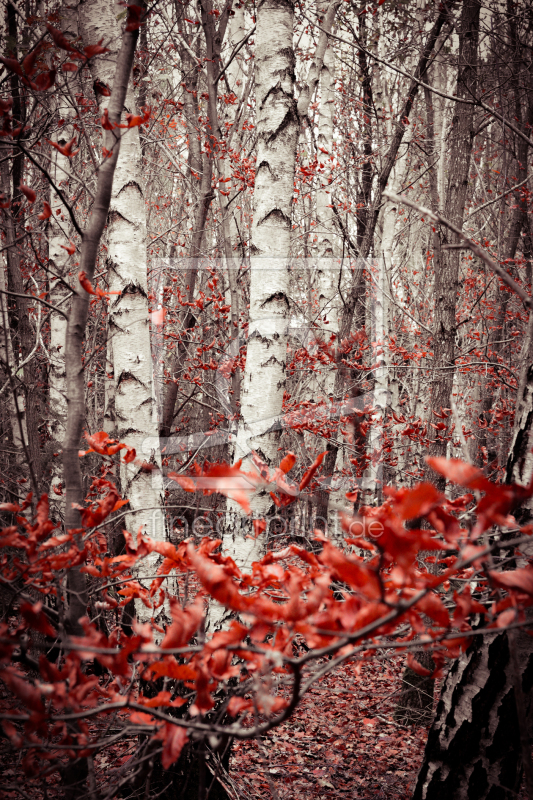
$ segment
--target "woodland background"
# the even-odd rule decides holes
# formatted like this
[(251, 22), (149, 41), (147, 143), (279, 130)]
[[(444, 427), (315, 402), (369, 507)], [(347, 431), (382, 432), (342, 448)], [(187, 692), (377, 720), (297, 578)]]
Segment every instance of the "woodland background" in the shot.
[[(72, 797), (291, 797), (316, 790), (366, 797), (410, 797), (428, 725), (432, 725), (414, 797), (514, 797), (533, 788), (529, 712), (533, 660), (525, 625), (533, 591), (527, 539), (531, 533), (533, 378), (531, 163), (533, 112), (533, 9), (528, 2), (291, 2), (157, 2), (149, 6), (92, 0), (62, 4), (4, 1), (0, 49), (0, 210), (2, 221), (0, 280), (0, 438), (2, 665), (3, 757), (12, 777), (7, 796)], [(277, 786), (273, 748), (298, 731), (291, 713), (321, 679), (325, 709), (345, 686), (361, 709), (365, 684), (383, 700), (382, 714), (356, 711), (360, 729), (382, 725), (391, 756), (406, 752), (408, 779), (400, 790), (385, 768), (377, 785), (354, 774), (348, 784), (324, 763), (351, 749), (337, 724), (331, 751), (317, 756), (312, 786)], [(411, 648), (401, 687), (398, 637)], [(124, 708), (106, 728), (105, 703)], [(433, 682), (446, 678), (438, 707), (433, 705)], [(245, 785), (249, 762), (263, 777)], [(300, 680), (309, 663), (315, 671), (303, 690)], [(414, 724), (412, 739), (396, 733)], [(233, 736), (235, 769), (228, 768)]]

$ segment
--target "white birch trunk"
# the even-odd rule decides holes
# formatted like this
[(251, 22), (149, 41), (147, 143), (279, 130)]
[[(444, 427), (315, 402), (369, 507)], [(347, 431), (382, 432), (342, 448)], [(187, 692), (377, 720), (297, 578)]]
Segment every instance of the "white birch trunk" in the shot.
[[(272, 0), (263, 0), (257, 6), (257, 16), (255, 64), (257, 160), (253, 207), (250, 307), (247, 358), (241, 393), (241, 417), (234, 456), (246, 458), (245, 468), (251, 469), (248, 459), (253, 450), (266, 462), (274, 466), (277, 455), (285, 376), (289, 312), (289, 261), (295, 157), (299, 131), (299, 120), (294, 93), (294, 59), (293, 41), (294, 7), (292, 2), (280, 4)], [(249, 568), (260, 552), (261, 546), (258, 540), (245, 538), (240, 528), (229, 525), (224, 536), (224, 549), (230, 553), (241, 568)], [(253, 517), (264, 517), (272, 503), (268, 493), (257, 493), (252, 499)], [(230, 512), (241, 511), (230, 506)]]
[[(337, 337), (339, 326), (338, 301), (338, 287), (339, 269), (336, 263), (338, 236), (335, 226), (330, 184), (333, 148), (335, 99), (334, 91), (335, 85), (335, 58), (333, 46), (331, 43), (326, 50), (320, 76), (320, 99), (317, 144), (318, 176), (319, 183), (316, 202), (317, 266), (317, 286), (321, 313), (320, 326), (326, 339), (333, 334)], [(333, 390), (334, 380), (334, 372), (330, 369), (326, 378), (325, 387), (328, 394)]]
[[(333, 42), (330, 42), (325, 52), (319, 80), (320, 102), (318, 113), (317, 155), (318, 165), (317, 177), (319, 182), (316, 198), (317, 270), (317, 288), (320, 311), (319, 327), (326, 343), (334, 337), (334, 345), (338, 344), (339, 324), (339, 296), (338, 287), (340, 266), (337, 259), (338, 251), (338, 233), (336, 229), (330, 186), (334, 133), (335, 95), (335, 55)], [(339, 512), (349, 512), (350, 505), (344, 496), (349, 487), (342, 475), (345, 455), (343, 446), (338, 449), (328, 508), (328, 532), (337, 538), (340, 528), (338, 521)], [(322, 384), (325, 396), (329, 398), (333, 393), (335, 381), (335, 372), (333, 363), (327, 371)], [(321, 16), (324, 12), (323, 3), (319, 2), (318, 11)], [(340, 419), (337, 440), (342, 438)]]
[[(124, 132), (114, 179), (107, 229), (109, 290), (120, 294), (111, 296), (109, 307), (109, 334), (112, 339), (113, 366), (115, 383), (114, 401), (117, 437), (129, 446), (135, 448), (139, 457), (143, 458), (143, 445), (146, 439), (157, 441), (156, 411), (154, 406), (147, 278), (146, 221), (139, 128), (135, 127)], [(134, 462), (127, 465), (121, 464), (121, 486), (123, 495), (129, 499), (133, 513), (127, 519), (127, 526), (134, 533), (141, 528), (149, 536), (162, 541), (165, 537), (164, 517), (162, 512), (163, 492), (161, 470), (144, 471)], [(103, 0), (91, 0), (80, 7), (80, 32), (85, 42), (96, 42), (103, 38), (112, 49), (119, 40), (116, 15), (121, 9)], [(89, 63), (94, 77), (110, 85), (114, 67), (113, 53), (105, 59), (96, 58)], [(131, 82), (124, 107), (127, 112), (136, 113)], [(160, 467), (160, 453), (155, 449), (150, 460)], [(108, 98), (100, 98), (100, 111), (105, 109)]]
[[(69, 243), (71, 226), (69, 214), (59, 193), (50, 187), (50, 204), (52, 211), (48, 224), (48, 241), (50, 266), (57, 277), (50, 277), (50, 303), (67, 314), (69, 306), (67, 302), (70, 295), (66, 285), (62, 283), (61, 278), (68, 282), (69, 264), (71, 257), (65, 248)], [(65, 364), (65, 340), (68, 320), (58, 312), (50, 311), (50, 347), (49, 402), (51, 422), (50, 427), (52, 436), (58, 443), (62, 443), (65, 435), (67, 414)], [(51, 160), (50, 173), (55, 185), (66, 199), (69, 194), (69, 182), (71, 171), (71, 160), (55, 148), (51, 148)], [(53, 139), (63, 146), (73, 138), (74, 130), (71, 121), (76, 112), (67, 96), (59, 95), (57, 114), (64, 122), (60, 133)], [(50, 486), (50, 502), (56, 512), (63, 516), (63, 499), (54, 492), (54, 488), (62, 483), (62, 463), (57, 459), (52, 462)], [(61, 31), (77, 36), (77, 15), (75, 9), (65, 8), (60, 16)]]

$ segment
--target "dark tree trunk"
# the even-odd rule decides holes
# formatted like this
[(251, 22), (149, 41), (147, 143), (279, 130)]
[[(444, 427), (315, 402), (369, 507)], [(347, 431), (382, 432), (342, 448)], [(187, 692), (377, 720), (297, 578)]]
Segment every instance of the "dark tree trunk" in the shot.
[[(533, 770), (531, 760), (531, 713), (533, 709), (533, 637), (523, 630), (475, 638), (469, 649), (450, 669), (429, 735), (413, 800), (510, 800), (516, 796), (524, 772), (529, 795), (533, 795)], [(521, 356), (520, 381), (512, 440), (507, 465), (506, 479), (522, 485), (529, 484), (533, 470), (533, 318), (531, 314)], [(531, 509), (525, 507), (513, 512), (522, 525), (531, 519)]]
[[(511, 800), (519, 789), (523, 770), (519, 720), (517, 713), (508, 633), (503, 633), (490, 637), (476, 637), (467, 652), (453, 664), (447, 677), (434, 721), (429, 733), (423, 765), (419, 774), (413, 800)], [(533, 639), (524, 630), (514, 634), (514, 645), (519, 665), (519, 673), (528, 713), (531, 707), (533, 682)]]
[[(11, 212), (6, 212), (5, 222), (8, 289), (15, 293), (11, 305), (10, 322), (14, 335), (15, 353), (19, 345), (23, 362), (27, 359), (35, 344), (35, 333), (31, 324), (28, 309), (30, 302), (24, 298), (25, 292), (22, 271), (22, 258), (23, 246), (16, 243), (24, 237), (24, 224), (23, 195), (19, 187), (23, 183), (24, 163), (24, 154), (14, 146), (12, 155), (11, 190), (7, 183), (1, 187), (4, 194), (11, 199)], [(32, 488), (37, 497), (41, 490), (42, 464), (38, 425), (43, 412), (38, 387), (41, 381), (36, 358), (31, 358), (23, 369), (27, 435), (27, 453), (32, 481)], [(6, 3), (6, 24), (8, 37), (7, 56), (18, 59), (18, 34), (17, 13), (12, 3)], [(22, 125), (25, 123), (25, 108), (19, 76), (14, 72), (10, 72), (9, 79), (10, 92), (13, 102), (13, 119)]]

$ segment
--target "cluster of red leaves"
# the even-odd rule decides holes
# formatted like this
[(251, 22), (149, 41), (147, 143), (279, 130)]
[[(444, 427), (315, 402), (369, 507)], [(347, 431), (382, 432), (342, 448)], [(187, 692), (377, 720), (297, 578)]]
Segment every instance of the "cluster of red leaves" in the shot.
[[(241, 571), (231, 557), (219, 553), (220, 540), (205, 539), (196, 547), (190, 539), (176, 545), (125, 532), (126, 553), (110, 558), (101, 524), (123, 504), (110, 483), (99, 481), (105, 494), (82, 511), (82, 528), (58, 535), (49, 519), (46, 495), (39, 501), (34, 522), (23, 514), (29, 508), (5, 503), (0, 510), (15, 515), (14, 523), (3, 530), (0, 537), (2, 583), (40, 591), (43, 600), (22, 599), (0, 626), (0, 677), (7, 689), (0, 710), (4, 732), (14, 747), (25, 749), (24, 768), (29, 776), (66, 758), (98, 753), (106, 741), (92, 734), (86, 721), (119, 711), (124, 731), (149, 733), (160, 745), (164, 768), (175, 762), (190, 734), (205, 735), (219, 728), (206, 717), (221, 697), (228, 714), (237, 720), (224, 728), (239, 739), (257, 736), (281, 724), (301, 700), (303, 676), (312, 664), (330, 654), (347, 661), (371, 660), (378, 646), (401, 651), (421, 642), (431, 646), (438, 678), (446, 659), (455, 657), (470, 643), (470, 614), (484, 613), (489, 628), (504, 627), (519, 619), (522, 607), (533, 604), (533, 565), (502, 573), (484, 566), (491, 548), (479, 543), (479, 536), (493, 524), (517, 526), (510, 513), (514, 505), (533, 494), (533, 487), (492, 485), (479, 470), (461, 462), (433, 458), (430, 465), (455, 482), (481, 494), (473, 527), (462, 527), (455, 513), (472, 504), (472, 493), (450, 502), (428, 482), (412, 489), (388, 490), (388, 500), (378, 508), (361, 508), (358, 517), (344, 517), (345, 542), (339, 547), (317, 531), (315, 551), (291, 544), (279, 552), (269, 552), (247, 572)], [(286, 482), (296, 458), (289, 453), (273, 473), (256, 458), (254, 480), (238, 467), (220, 466), (190, 478), (175, 476), (188, 490), (219, 491), (248, 506), (251, 481), (253, 487), (275, 484), (282, 504), (298, 495), (320, 466), (320, 456), (297, 485)], [(90, 576), (99, 609), (118, 616), (105, 630), (88, 616), (81, 620), (84, 636), (68, 636), (61, 623), (61, 577), (74, 566)], [(205, 637), (207, 599), (214, 599), (235, 615), (229, 627)], [(120, 609), (134, 600), (148, 622), (133, 621), (131, 634), (119, 625)], [(88, 438), (93, 450), (108, 457), (124, 447), (101, 434)], [(193, 575), (201, 587), (196, 596), (176, 594), (176, 577)], [(452, 578), (463, 578), (466, 588), (448, 598), (439, 590)], [(420, 551), (433, 551), (441, 574), (430, 573), (420, 561)], [(49, 654), (50, 643), (40, 650), (38, 634), (52, 639), (63, 654), (55, 662)], [(35, 651), (33, 675), (25, 672), (22, 651)], [(405, 523), (418, 517), (432, 527), (408, 529)], [(86, 664), (97, 660), (104, 677), (92, 675)], [(472, 597), (470, 583), (484, 592), (483, 603)], [(71, 712), (76, 711), (78, 728), (67, 725)], [(55, 598), (56, 609), (46, 608), (47, 594)], [(529, 537), (532, 527), (523, 527), (520, 532)], [(164, 689), (154, 683), (163, 677)]]
[[(240, 504), (248, 515), (250, 511), (250, 498), (257, 489), (275, 486), (280, 494), (270, 491), (270, 496), (277, 507), (284, 507), (291, 504), (297, 500), (301, 492), (307, 488), (321, 464), (326, 453), (321, 453), (306, 472), (298, 484), (288, 483), (285, 477), (296, 463), (296, 456), (290, 451), (282, 460), (279, 467), (271, 471), (255, 452), (252, 458), (255, 472), (246, 472), (241, 470), (242, 461), (238, 461), (234, 466), (223, 464), (208, 465), (203, 471), (196, 463), (193, 467), (194, 476), (183, 476), (171, 471), (166, 476), (177, 482), (185, 491), (192, 492), (202, 490), (205, 495), (219, 493)], [(258, 532), (265, 529), (263, 525), (257, 525)]]

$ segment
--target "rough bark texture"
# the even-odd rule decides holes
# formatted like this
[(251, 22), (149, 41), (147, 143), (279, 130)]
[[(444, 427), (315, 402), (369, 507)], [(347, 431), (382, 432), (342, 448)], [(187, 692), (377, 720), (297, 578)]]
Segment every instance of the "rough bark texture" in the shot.
[[(446, 679), (434, 721), (429, 733), (426, 749), (413, 800), (508, 800), (514, 797), (519, 788), (524, 765), (527, 782), (531, 787), (531, 741), (527, 741), (526, 717), (531, 718), (533, 681), (533, 639), (527, 632), (504, 632), (487, 638), (477, 637), (467, 651), (452, 667)], [(513, 434), (507, 465), (506, 479), (524, 485), (529, 484), (533, 471), (533, 388), (532, 347), (533, 319), (531, 315), (522, 352), (522, 361)], [(530, 509), (515, 510), (515, 516), (523, 523), (531, 517)], [(507, 246), (517, 249), (512, 239)]]
[[(113, 361), (115, 384), (114, 406), (117, 438), (136, 450), (139, 456), (160, 466), (159, 448), (146, 448), (146, 442), (156, 441), (157, 427), (153, 388), (153, 373), (150, 334), (147, 279), (146, 218), (139, 126), (123, 132), (114, 178), (107, 225), (109, 291), (114, 292), (109, 305), (109, 334), (113, 341)], [(165, 539), (164, 517), (160, 509), (162, 502), (162, 480), (160, 471), (143, 471), (136, 463), (125, 464), (121, 463), (121, 492), (129, 501), (134, 514), (127, 520), (127, 527), (135, 533), (141, 527), (150, 536), (157, 539)], [(108, 42), (111, 31), (115, 34), (109, 46), (112, 52), (108, 59), (93, 59), (90, 63), (93, 78), (109, 85), (115, 68), (119, 41), (115, 7), (100, 0), (89, 0), (80, 6), (79, 23), (80, 32), (85, 43), (98, 41), (103, 37)], [(136, 112), (130, 79), (123, 111)], [(108, 98), (99, 97), (101, 111), (107, 104)]]
[[(467, 652), (454, 663), (446, 680), (433, 725), (429, 732), (424, 761), (412, 800), (511, 800), (519, 789), (521, 777), (521, 755), (519, 726), (513, 684), (508, 635), (503, 633), (488, 638), (476, 637)], [(529, 712), (531, 707), (533, 680), (533, 655), (530, 635), (520, 631), (514, 638), (520, 666), (520, 677)]]
[[(67, 314), (69, 297), (68, 280), (71, 257), (66, 249), (70, 238), (70, 218), (61, 196), (51, 186), (50, 205), (53, 212), (48, 224), (49, 268), (54, 272), (50, 276), (50, 302)], [(50, 317), (50, 349), (49, 389), (50, 433), (60, 447), (64, 439), (67, 413), (65, 373), (65, 342), (67, 326), (66, 316), (51, 310)], [(70, 159), (52, 147), (50, 173), (54, 183), (61, 191), (63, 197), (68, 196), (69, 182), (71, 167)], [(51, 512), (57, 519), (64, 516), (64, 497), (60, 497), (53, 491), (54, 487), (60, 486), (62, 481), (61, 465), (58, 460), (52, 459), (49, 497)], [(65, 145), (74, 135), (74, 129), (69, 122), (76, 113), (74, 107), (66, 98), (59, 96), (57, 115), (65, 121), (59, 135), (53, 138), (61, 145)], [(61, 16), (61, 30), (70, 33), (74, 39), (77, 35), (77, 15), (74, 9), (65, 8)]]
[[(294, 61), (293, 38), (294, 7), (292, 2), (280, 3), (270, 0), (263, 0), (257, 7), (257, 16), (255, 69), (257, 121), (257, 162), (253, 205), (251, 285), (247, 359), (241, 394), (241, 416), (235, 452), (235, 458), (247, 457), (255, 449), (268, 464), (276, 460), (279, 429), (278, 417), (281, 412), (284, 386), (289, 307), (288, 292), (288, 263), (290, 240), (295, 156), (299, 130), (299, 121), (294, 94)], [(254, 504), (254, 513), (264, 514), (270, 504), (269, 496), (257, 495)], [(248, 556), (241, 553), (238, 561), (248, 561)], [(251, 550), (249, 544), (243, 549)]]

